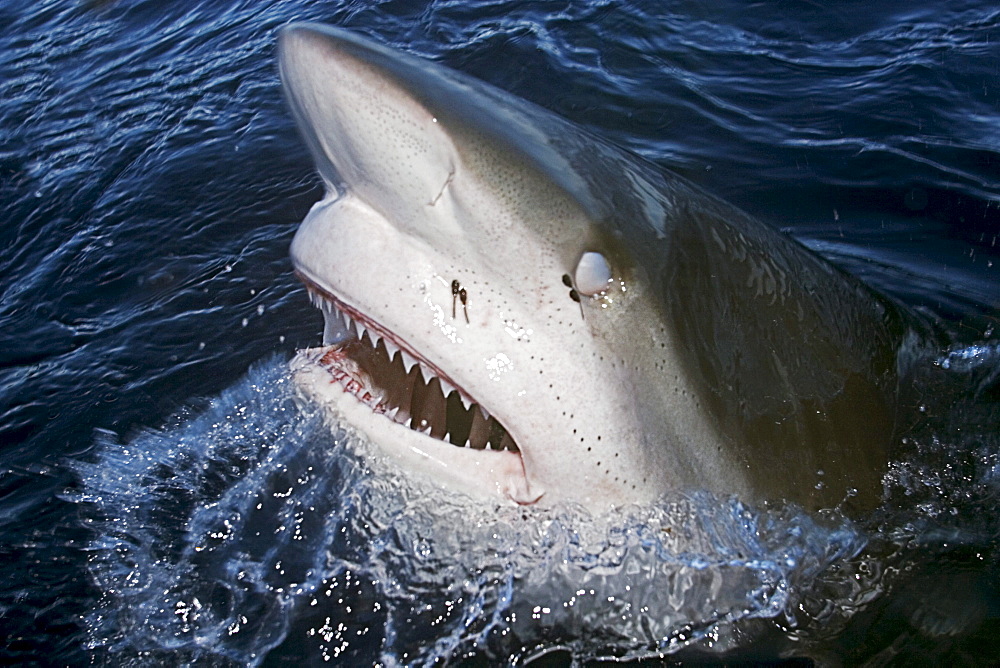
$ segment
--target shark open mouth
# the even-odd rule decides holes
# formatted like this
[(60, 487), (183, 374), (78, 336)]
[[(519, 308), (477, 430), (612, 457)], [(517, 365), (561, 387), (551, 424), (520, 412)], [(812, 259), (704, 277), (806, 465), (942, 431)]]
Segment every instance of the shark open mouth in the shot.
[(349, 337), (335, 343), (310, 351), (312, 361), (327, 371), (335, 382), (374, 412), (400, 425), (456, 447), (478, 450), (508, 451), (520, 454), (518, 447), (504, 426), (480, 404), (433, 364), (416, 355), (384, 329), (309, 280), (300, 275), (307, 288), (312, 303), (322, 310), (326, 319), (339, 319)]

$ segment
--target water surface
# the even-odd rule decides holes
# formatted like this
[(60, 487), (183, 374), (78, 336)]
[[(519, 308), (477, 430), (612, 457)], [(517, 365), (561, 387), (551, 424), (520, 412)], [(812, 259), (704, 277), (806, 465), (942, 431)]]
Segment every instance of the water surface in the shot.
[[(723, 650), (861, 663), (997, 663), (997, 507), (1000, 262), (1000, 11), (989, 3), (815, 3), (571, 2), (212, 2), (185, 4), (13, 0), (0, 8), (0, 322), (0, 549), (8, 575), (0, 585), (4, 661), (55, 663), (326, 663), (496, 662), (620, 656), (717, 657)], [(759, 216), (886, 293), (939, 321), (948, 340), (924, 375), (926, 420), (909, 434), (906, 452), (887, 471), (885, 505), (870, 518), (806, 517), (789, 509), (751, 509), (723, 499), (674, 499), (625, 517), (614, 527), (594, 527), (572, 514), (470, 517), (460, 506), (440, 508), (444, 521), (468, 523), (459, 536), (443, 536), (412, 490), (368, 469), (347, 435), (334, 432), (288, 392), (283, 360), (319, 340), (321, 321), (292, 275), (286, 250), (298, 223), (322, 191), (280, 94), (274, 59), (276, 29), (303, 18), (335, 23), (475, 75), (555, 111), (677, 172)]]

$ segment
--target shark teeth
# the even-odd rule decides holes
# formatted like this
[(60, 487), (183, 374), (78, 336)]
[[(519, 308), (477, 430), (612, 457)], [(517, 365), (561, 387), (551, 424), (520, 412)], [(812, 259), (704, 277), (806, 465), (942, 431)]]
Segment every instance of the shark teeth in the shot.
[[(357, 320), (321, 291), (307, 282), (309, 301), (325, 314), (324, 345), (334, 353), (322, 355), (321, 363), (345, 389), (373, 406), (374, 411), (403, 426), (433, 438), (465, 448), (520, 451), (506, 429), (482, 406), (449, 381), (432, 373), (416, 357), (387, 336), (383, 336), (375, 326)], [(356, 372), (344, 373), (348, 367)]]
[(437, 378), (439, 382), (443, 393), (446, 397), (453, 392), (456, 392), (457, 390), (452, 384), (445, 380), (440, 377)]
[(385, 347), (390, 358), (394, 357), (401, 352), (399, 348), (390, 339), (386, 338), (382, 338), (380, 339)]
[(418, 364), (416, 359), (410, 354), (403, 350), (399, 350), (400, 355), (401, 355), (404, 367), (408, 373)]

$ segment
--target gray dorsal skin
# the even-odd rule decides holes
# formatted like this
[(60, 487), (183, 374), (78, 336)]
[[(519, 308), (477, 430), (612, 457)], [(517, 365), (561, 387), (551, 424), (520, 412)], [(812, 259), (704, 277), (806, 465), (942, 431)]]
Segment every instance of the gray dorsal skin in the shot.
[[(905, 380), (904, 362), (919, 341), (909, 316), (884, 298), (787, 237), (680, 178), (536, 106), (462, 74), (398, 52), (341, 29), (297, 23), (282, 31), (280, 65), (290, 103), (334, 203), (338, 197), (365, 203), (365, 210), (439, 251), (454, 239), (458, 257), (448, 266), (472, 286), (490, 285), (514, 295), (490, 303), (520, 306), (522, 321), (537, 317), (532, 344), (554, 361), (556, 347), (585, 349), (591, 376), (555, 398), (539, 390), (532, 409), (551, 413), (547, 443), (576, 438), (557, 416), (576, 397), (575, 415), (593, 412), (598, 423), (631, 422), (602, 443), (601, 455), (569, 450), (563, 459), (567, 492), (539, 471), (537, 486), (556, 498), (575, 500), (571, 489), (596, 487), (590, 457), (604, 469), (611, 458), (631, 461), (619, 474), (623, 482), (643, 471), (644, 492), (631, 497), (618, 475), (582, 503), (642, 501), (663, 491), (733, 493), (748, 500), (785, 499), (812, 509), (843, 504), (860, 509), (875, 505), (897, 426), (898, 385)], [(338, 261), (318, 251), (327, 210), (317, 204), (292, 247), (296, 268), (305, 279), (340, 299), (340, 278), (323, 277)], [(603, 254), (613, 271), (610, 291), (574, 304), (560, 281), (588, 250)], [(510, 423), (546, 421), (503, 405), (505, 397), (495, 397), (497, 414), (522, 446), (529, 483), (533, 483), (531, 434)], [(469, 212), (460, 229), (439, 237), (425, 229), (442, 208), (442, 194), (456, 211)], [(540, 261), (520, 267), (516, 251), (505, 256), (504, 243), (538, 245)], [(488, 190), (497, 224), (479, 207), (460, 208), (474, 189)], [(514, 360), (514, 368), (534, 370), (541, 353)], [(458, 385), (477, 383), (433, 359)], [(562, 299), (559, 319), (544, 313), (553, 299)], [(388, 160), (393, 143), (415, 147)], [(543, 377), (558, 378), (562, 368), (554, 362)], [(431, 136), (410, 130), (426, 120)], [(408, 189), (421, 193), (418, 204), (408, 204)], [(486, 384), (471, 395), (485, 404)], [(342, 298), (362, 311), (356, 295)], [(410, 342), (422, 335), (411, 332), (399, 335)], [(550, 332), (559, 344), (543, 348)], [(613, 383), (598, 393), (589, 385)], [(443, 149), (426, 137), (441, 137)], [(487, 276), (491, 262), (501, 268)]]

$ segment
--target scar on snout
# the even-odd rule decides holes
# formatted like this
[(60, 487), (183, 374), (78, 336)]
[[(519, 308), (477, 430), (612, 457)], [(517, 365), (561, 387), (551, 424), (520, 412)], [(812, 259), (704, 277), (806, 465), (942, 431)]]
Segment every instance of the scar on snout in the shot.
[(443, 195), (448, 186), (452, 181), (455, 175), (455, 171), (450, 171), (444, 183), (441, 188), (437, 194), (428, 204), (430, 206), (435, 206), (440, 199)]

